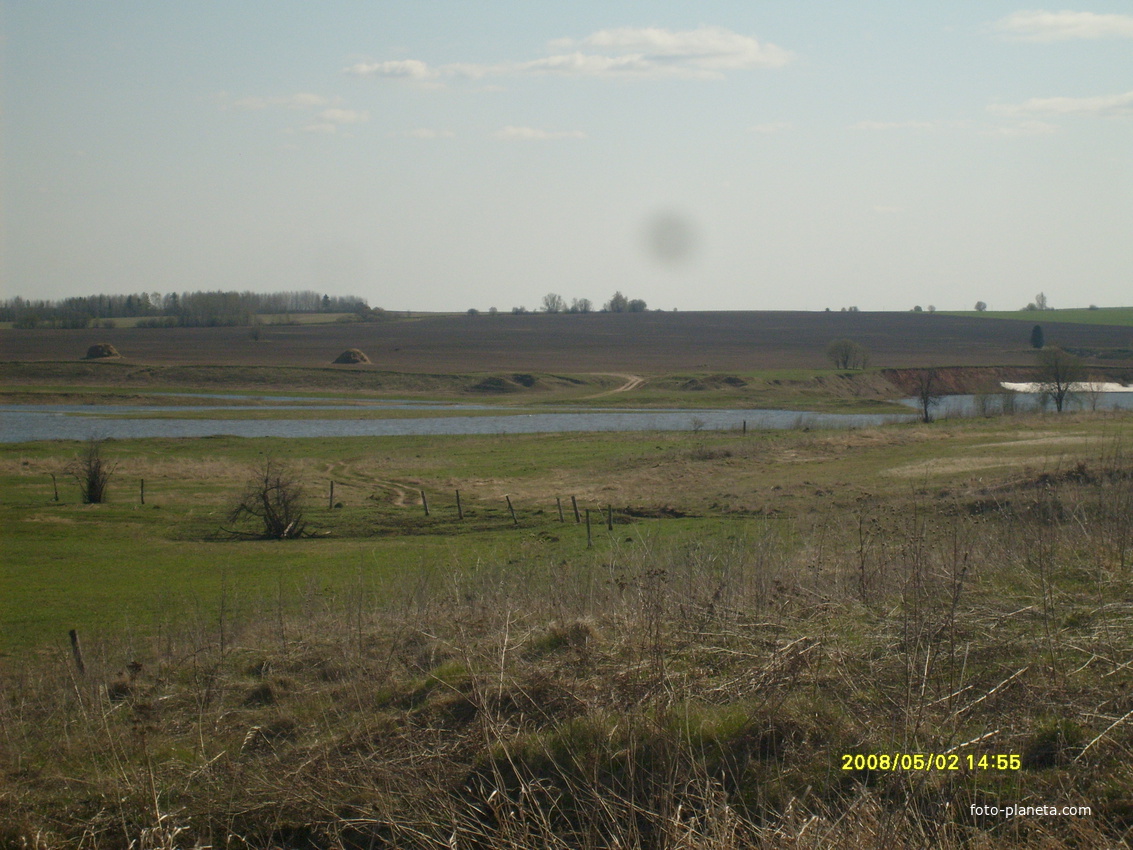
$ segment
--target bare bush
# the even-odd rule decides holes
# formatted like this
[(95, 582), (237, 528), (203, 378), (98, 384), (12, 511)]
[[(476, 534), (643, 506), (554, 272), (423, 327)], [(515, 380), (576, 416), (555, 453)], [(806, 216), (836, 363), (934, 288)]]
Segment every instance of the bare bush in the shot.
[(304, 535), (307, 526), (303, 520), (302, 487), (288, 468), (277, 460), (268, 457), (262, 465), (254, 470), (246, 485), (244, 493), (236, 507), (229, 513), (228, 522), (233, 523), (250, 518), (257, 520), (262, 527), (261, 533), (255, 535), (270, 539), (288, 539), (297, 538)]
[(102, 446), (106, 440), (92, 437), (87, 442), (81, 457), (77, 458), (68, 466), (66, 471), (75, 478), (79, 485), (84, 503), (91, 504), (103, 503), (106, 499), (108, 483), (115, 469), (115, 464), (109, 463), (102, 457)]

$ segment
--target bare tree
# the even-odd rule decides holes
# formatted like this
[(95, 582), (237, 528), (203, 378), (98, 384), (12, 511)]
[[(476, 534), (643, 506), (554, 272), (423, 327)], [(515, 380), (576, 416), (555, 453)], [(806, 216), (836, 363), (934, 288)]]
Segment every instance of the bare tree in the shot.
[(921, 369), (916, 375), (916, 394), (921, 412), (922, 421), (928, 423), (933, 420), (932, 409), (940, 404), (941, 398), (939, 375), (935, 368)]
[(589, 298), (573, 299), (569, 309), (569, 313), (588, 313), (592, 312), (593, 306)]
[(79, 485), (84, 503), (93, 504), (103, 503), (106, 499), (108, 483), (115, 469), (115, 464), (108, 463), (100, 454), (105, 440), (91, 436), (87, 441), (82, 455), (67, 466), (66, 472), (74, 477)]
[(566, 303), (564, 297), (552, 292), (545, 295), (542, 300), (543, 310), (548, 313), (558, 313), (566, 311)]
[(302, 487), (289, 469), (274, 459), (268, 458), (252, 472), (246, 485), (244, 493), (236, 507), (229, 513), (228, 522), (233, 523), (249, 517), (257, 520), (262, 527), (262, 534), (253, 535), (271, 539), (290, 539), (302, 536), (306, 528), (303, 518)]
[(860, 344), (848, 339), (835, 339), (829, 343), (826, 349), (826, 355), (837, 369), (864, 369), (868, 365), (869, 357), (868, 351)]
[(1050, 397), (1054, 402), (1058, 412), (1062, 412), (1067, 399), (1075, 388), (1075, 385), (1085, 380), (1085, 370), (1081, 359), (1055, 346), (1042, 349), (1038, 354), (1038, 381), (1040, 392)]

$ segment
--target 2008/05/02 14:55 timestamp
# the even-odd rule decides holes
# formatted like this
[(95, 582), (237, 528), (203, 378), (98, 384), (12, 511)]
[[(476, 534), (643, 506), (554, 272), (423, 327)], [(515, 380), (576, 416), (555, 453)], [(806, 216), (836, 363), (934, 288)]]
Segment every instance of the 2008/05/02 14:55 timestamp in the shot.
[(995, 770), (1000, 771), (1013, 771), (1021, 769), (1021, 754), (968, 754), (948, 753), (944, 754), (908, 753), (871, 753), (867, 754), (841, 754), (842, 770), (921, 771)]

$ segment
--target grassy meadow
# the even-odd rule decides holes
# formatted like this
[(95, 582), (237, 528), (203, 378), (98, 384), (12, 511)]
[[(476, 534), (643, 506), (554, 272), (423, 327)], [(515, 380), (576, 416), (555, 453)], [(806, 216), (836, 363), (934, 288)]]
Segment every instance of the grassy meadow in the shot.
[[(846, 431), (716, 432), (303, 440), (109, 440), (101, 450), (114, 467), (107, 504), (85, 505), (66, 470), (83, 448), (75, 442), (0, 446), (4, 584), (0, 604), (0, 847), (364, 848), (1129, 847), (1133, 801), (1133, 418), (1110, 413), (1016, 416)], [(256, 524), (229, 518), (253, 471), (268, 458), (289, 468), (302, 486), (308, 535), (296, 540), (255, 540)], [(1090, 806), (1089, 816), (1009, 817), (972, 813), (971, 806)], [(67, 635), (78, 631), (85, 670), (79, 672)], [(592, 528), (574, 520), (571, 496)]]

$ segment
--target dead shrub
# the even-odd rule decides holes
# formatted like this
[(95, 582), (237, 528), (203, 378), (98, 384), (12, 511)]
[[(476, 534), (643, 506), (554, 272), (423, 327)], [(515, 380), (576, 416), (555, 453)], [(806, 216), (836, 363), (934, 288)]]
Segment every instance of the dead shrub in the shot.
[[(307, 527), (303, 520), (302, 487), (290, 470), (276, 460), (268, 458), (259, 468), (254, 470), (246, 485), (245, 491), (239, 502), (229, 515), (228, 522), (234, 523), (250, 517), (261, 524), (261, 532), (252, 536), (270, 539), (292, 539), (304, 536)], [(249, 536), (243, 532), (233, 530), (228, 532), (238, 536)]]

